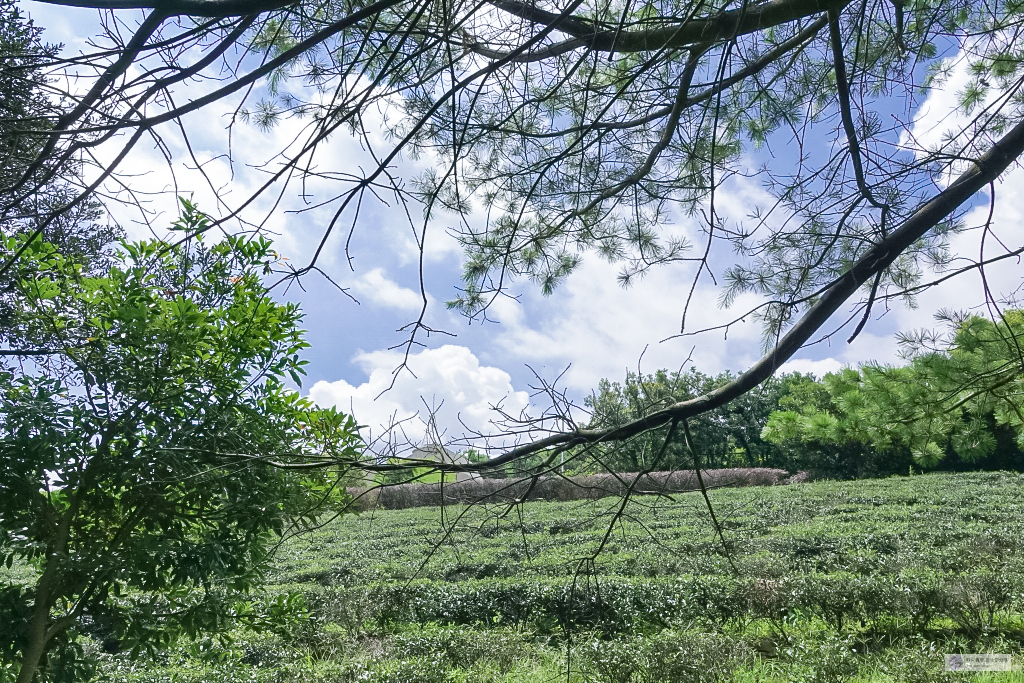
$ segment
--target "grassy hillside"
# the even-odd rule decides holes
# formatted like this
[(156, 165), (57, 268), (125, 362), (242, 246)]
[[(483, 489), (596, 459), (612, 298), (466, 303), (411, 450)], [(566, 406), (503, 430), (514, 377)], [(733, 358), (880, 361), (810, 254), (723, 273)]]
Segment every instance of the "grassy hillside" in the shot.
[(409, 683), (560, 680), (658, 683), (662, 681), (861, 681), (1024, 680), (1022, 673), (981, 675), (942, 672), (942, 653), (1013, 653), (1020, 669), (1024, 628), (1024, 475), (983, 473), (723, 490), (710, 493), (723, 528), (728, 557), (712, 528), (700, 494), (637, 498), (623, 508), (617, 500), (525, 504), (517, 508), (491, 507), (381, 511), (343, 518), (281, 547), (267, 588), (275, 593), (301, 592), (309, 614), (285, 633), (234, 631), (224, 637), (182, 643), (158, 659), (104, 653), (103, 675), (117, 681), (355, 681)]

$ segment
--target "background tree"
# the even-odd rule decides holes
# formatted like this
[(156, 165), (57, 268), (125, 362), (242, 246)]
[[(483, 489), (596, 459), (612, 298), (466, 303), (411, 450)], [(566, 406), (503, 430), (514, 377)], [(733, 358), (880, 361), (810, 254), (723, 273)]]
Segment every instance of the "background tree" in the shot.
[[(164, 642), (181, 634), (221, 628), (235, 619), (259, 620), (294, 607), (280, 601), (269, 610), (245, 605), (243, 593), (257, 584), (275, 539), (343, 499), (336, 483), (339, 466), (359, 459), (360, 442), (354, 420), (331, 409), (317, 409), (282, 383), (301, 376), (303, 342), (298, 307), (273, 301), (260, 279), (277, 262), (268, 240), (230, 237), (212, 246), (196, 236), (175, 246), (155, 241), (123, 245), (106, 275), (93, 275), (46, 242), (32, 240), (17, 263), (16, 287), (8, 295), (18, 317), (3, 333), (7, 363), (0, 377), (0, 552), (9, 566), (19, 556), (37, 570), (34, 585), (0, 588), (0, 657), (19, 670), (16, 681), (83, 679), (72, 635), (87, 623), (129, 646)], [(187, 203), (179, 230), (193, 232), (206, 220)], [(331, 464), (310, 470), (289, 468), (292, 461), (315, 459)], [(21, 248), (23, 238), (5, 237), (5, 255)]]
[(781, 399), (779, 409), (771, 414), (762, 433), (763, 440), (776, 445), (783, 457), (794, 468), (811, 472), (816, 476), (843, 479), (905, 474), (914, 463), (908, 448), (880, 449), (871, 444), (854, 438), (836, 438), (842, 422), (842, 409), (837, 406), (836, 396), (831, 387), (849, 380), (859, 371), (846, 369), (836, 373), (830, 373), (820, 380), (809, 377), (791, 387), (790, 393)]
[(95, 261), (101, 269), (105, 248), (120, 236), (119, 228), (106, 222), (98, 202), (90, 197), (51, 221), (46, 221), (50, 214), (74, 199), (81, 189), (80, 163), (72, 161), (57, 169), (49, 163), (40, 164), (33, 177), (46, 178), (45, 182), (35, 184), (33, 193), (15, 197), (6, 191), (24, 176), (47, 142), (47, 133), (66, 105), (48, 73), (61, 47), (43, 43), (40, 38), (43, 30), (28, 19), (13, 0), (0, 0), (0, 201), (9, 206), (0, 227), (7, 236), (33, 233), (41, 223), (46, 223), (40, 238), (83, 262)]
[[(777, 446), (761, 439), (761, 434), (771, 414), (779, 409), (780, 399), (787, 395), (791, 385), (811, 378), (795, 374), (782, 374), (771, 378), (754, 389), (728, 404), (698, 416), (689, 423), (694, 444), (704, 465), (710, 467), (787, 467)], [(625, 384), (601, 380), (596, 393), (586, 399), (586, 405), (593, 411), (589, 427), (595, 429), (618, 427), (675, 403), (708, 393), (731, 382), (735, 378), (728, 371), (712, 377), (693, 369), (670, 373), (666, 369), (644, 377), (629, 372)], [(613, 471), (636, 472), (650, 468), (652, 458), (661, 451), (665, 428), (640, 435), (621, 445), (608, 448), (594, 455), (595, 461), (585, 461), (576, 467), (607, 468)], [(662, 454), (658, 469), (692, 469), (693, 462), (680, 433)]]
[(1024, 396), (1019, 388), (1024, 366), (1020, 350), (1024, 332), (1024, 313), (1016, 309), (1003, 313), (998, 323), (976, 316), (944, 316), (952, 331), (944, 336), (925, 331), (901, 337), (911, 362), (903, 367), (871, 364), (826, 375), (821, 383), (783, 399), (786, 410), (772, 414), (764, 431), (765, 438), (781, 445), (816, 446), (823, 450), (846, 450), (852, 452), (836, 454), (848, 460), (846, 470), (888, 473), (906, 471), (909, 463), (925, 468), (1020, 468), (1024, 463), (1024, 419)]
[[(953, 264), (949, 237), (962, 228), (957, 212), (980, 190), (991, 185), (1024, 151), (1024, 123), (1020, 119), (1021, 55), (1016, 42), (1023, 15), (1018, 2), (788, 0), (711, 2), (558, 0), (549, 3), (382, 0), (370, 3), (213, 0), (55, 0), (60, 4), (149, 11), (132, 36), (123, 39), (111, 23), (110, 47), (68, 63), (54, 59), (52, 74), (96, 69), (94, 84), (54, 121), (34, 161), (6, 190), (3, 216), (47, 183), (59, 169), (110, 141), (119, 146), (80, 193), (47, 214), (33, 230), (40, 234), (114, 176), (129, 150), (159, 126), (240, 93), (254, 93), (237, 111), (267, 127), (287, 116), (304, 117), (305, 133), (255, 194), (283, 191), (286, 182), (331, 175), (316, 154), (325, 139), (347, 129), (363, 137), (379, 162), (359, 177), (339, 168), (337, 194), (322, 200), (336, 209), (324, 232), (325, 242), (341, 223), (358, 227), (361, 202), (384, 185), (402, 201), (417, 200), (424, 208), (423, 232), (441, 208), (465, 217), (477, 206), (488, 211), (484, 226), (464, 220), (459, 236), (468, 253), (464, 289), (450, 305), (480, 317), (514, 278), (532, 278), (548, 293), (590, 252), (621, 262), (624, 285), (655, 265), (692, 258), (699, 264), (696, 279), (711, 273), (720, 253), (741, 258), (726, 274), (722, 302), (753, 291), (766, 299), (754, 313), (764, 322), (767, 356), (726, 386), (604, 431), (583, 429), (557, 405), (540, 420), (509, 427), (533, 430), (534, 441), (502, 455), (513, 459), (552, 448), (619, 440), (720, 407), (768, 378), (841, 307), (859, 296), (854, 338), (877, 300), (913, 296), (928, 271)], [(955, 52), (970, 76), (954, 129), (935, 147), (915, 142), (912, 117), (892, 117), (891, 112), (914, 112), (922, 88), (940, 88)], [(728, 224), (716, 207), (717, 190), (736, 173), (757, 175), (771, 195), (746, 222)], [(431, 152), (439, 161), (410, 187), (388, 171), (402, 152)], [(196, 99), (174, 97), (178, 89), (215, 64), (226, 71), (226, 79)], [(667, 229), (664, 218), (675, 211), (701, 217), (700, 249)], [(394, 145), (377, 151), (365, 127), (365, 111), (382, 108)], [(1007, 253), (980, 252), (962, 271), (1022, 252), (1020, 242), (1003, 235)], [(255, 196), (228, 207), (210, 227), (236, 220)], [(779, 143), (795, 156), (765, 154), (754, 163), (745, 153)], [(685, 323), (690, 291), (668, 294), (681, 302), (681, 333), (692, 331)], [(424, 327), (422, 311), (410, 329), (409, 350)], [(315, 268), (322, 245), (296, 276)], [(11, 269), (21, 254), (12, 254), (0, 271)]]

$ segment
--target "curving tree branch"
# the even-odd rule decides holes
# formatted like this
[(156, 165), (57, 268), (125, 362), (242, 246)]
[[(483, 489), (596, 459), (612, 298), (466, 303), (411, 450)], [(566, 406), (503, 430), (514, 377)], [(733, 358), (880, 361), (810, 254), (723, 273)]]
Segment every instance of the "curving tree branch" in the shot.
[(219, 18), (256, 14), (278, 10), (295, 4), (297, 0), (112, 0), (39, 0), (48, 4), (105, 10), (148, 9), (167, 17), (178, 16), (189, 16)]
[[(843, 9), (851, 0), (773, 0), (723, 12), (717, 15), (704, 18), (690, 18), (677, 24), (650, 29), (620, 31), (618, 27), (599, 27), (589, 20), (573, 19), (560, 21), (558, 31), (573, 36), (571, 40), (551, 47), (551, 55), (581, 47), (602, 52), (631, 53), (667, 48), (685, 48), (695, 44), (720, 42), (789, 23), (824, 12)], [(514, 0), (489, 0), (496, 8), (535, 24), (550, 25), (557, 20), (557, 14), (541, 9), (534, 4), (528, 4)]]
[(481, 465), (441, 466), (450, 471), (479, 471), (497, 467), (552, 448), (621, 441), (674, 421), (685, 420), (720, 407), (749, 391), (771, 376), (808, 341), (844, 303), (848, 302), (861, 286), (888, 267), (910, 247), (987, 185), (996, 179), (1024, 154), (1024, 120), (1012, 128), (948, 187), (922, 206), (900, 227), (866, 253), (805, 312), (773, 349), (733, 381), (708, 394), (675, 404), (644, 417), (614, 428), (594, 430), (582, 429), (552, 435), (509, 450)]

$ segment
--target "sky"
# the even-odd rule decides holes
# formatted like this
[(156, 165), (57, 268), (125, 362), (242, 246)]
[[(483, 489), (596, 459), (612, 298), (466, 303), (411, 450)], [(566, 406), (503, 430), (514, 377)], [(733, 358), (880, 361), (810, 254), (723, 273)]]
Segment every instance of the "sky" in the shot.
[[(551, 295), (544, 298), (530, 282), (519, 282), (489, 311), (493, 322), (471, 322), (443, 305), (457, 295), (464, 256), (448, 230), (457, 223), (455, 217), (439, 215), (429, 227), (424, 259), (424, 283), (429, 303), (424, 323), (438, 332), (418, 337), (402, 370), (407, 334), (400, 329), (417, 318), (422, 303), (415, 236), (403, 208), (393, 201), (364, 203), (346, 255), (347, 223), (330, 239), (319, 265), (348, 295), (315, 273), (275, 295), (301, 303), (310, 348), (306, 354), (308, 375), (300, 390), (318, 403), (353, 412), (371, 439), (386, 433), (383, 427), (397, 421), (412, 444), (427, 439), (424, 419), (433, 412), (441, 438), (494, 431), (495, 407), (512, 416), (526, 410), (536, 413), (546, 407), (536, 388), (551, 383), (580, 405), (603, 377), (620, 382), (628, 371), (675, 370), (692, 366), (707, 374), (743, 371), (761, 355), (760, 327), (752, 321), (696, 336), (677, 337), (695, 264), (682, 263), (656, 269), (627, 290), (615, 282), (619, 267), (592, 255)], [(265, 177), (256, 167), (295, 137), (303, 123), (287, 119), (269, 132), (242, 124), (232, 132), (233, 165), (226, 158), (228, 105), (190, 115), (185, 122), (193, 152), (215, 182), (215, 191), (195, 172), (179, 131), (167, 126), (159, 134), (174, 158), (173, 174), (153, 141), (139, 145), (122, 166), (147, 193), (147, 207), (153, 225), (167, 225), (176, 218), (175, 193), (191, 196), (205, 210), (217, 214), (219, 196), (229, 202), (260, 185)], [(874, 312), (868, 325), (851, 345), (842, 333), (801, 350), (783, 369), (818, 374), (867, 361), (897, 362), (896, 331), (935, 327), (934, 314), (941, 309), (985, 311), (980, 277), (971, 273), (920, 294), (915, 308), (898, 303)], [(311, 209), (290, 192), (275, 213), (268, 198), (256, 203), (279, 252), (295, 264), (306, 263), (332, 214), (326, 209)], [(46, 31), (45, 40), (65, 43), (67, 53), (87, 49), (83, 41), (96, 30), (96, 11), (25, 2), (23, 6)], [(965, 78), (963, 70), (954, 73), (946, 89), (932, 92), (919, 108), (913, 134), (921, 142), (939, 141), (943, 132), (955, 125), (955, 91)], [(758, 303), (756, 298), (744, 295), (727, 311), (718, 306), (719, 290), (704, 276), (695, 294), (687, 323), (688, 330), (712, 327), (733, 319)], [(994, 226), (1007, 231), (1019, 226), (1024, 209), (1024, 171), (1015, 168), (998, 183)], [(717, 201), (727, 220), (740, 221), (765, 192), (756, 181), (735, 179), (724, 187)], [(319, 158), (326, 169), (365, 168), (371, 163), (367, 151), (353, 138), (340, 134), (330, 140)], [(1021, 265), (1012, 258), (986, 271), (991, 289), (1007, 295), (1021, 286)], [(151, 236), (134, 211), (114, 208), (114, 216), (134, 239)], [(395, 173), (407, 179), (429, 167), (430, 159), (402, 159), (396, 165)], [(954, 252), (976, 255), (980, 247), (976, 230), (954, 238)], [(695, 222), (679, 217), (672, 228), (700, 245), (702, 236)], [(310, 203), (329, 197), (333, 187), (325, 181), (304, 188)], [(969, 225), (982, 223), (989, 207), (981, 200), (966, 218)], [(210, 86), (199, 83), (181, 97), (194, 97)], [(381, 150), (388, 142), (379, 131), (372, 143)], [(137, 21), (135, 14), (123, 13), (125, 22)]]

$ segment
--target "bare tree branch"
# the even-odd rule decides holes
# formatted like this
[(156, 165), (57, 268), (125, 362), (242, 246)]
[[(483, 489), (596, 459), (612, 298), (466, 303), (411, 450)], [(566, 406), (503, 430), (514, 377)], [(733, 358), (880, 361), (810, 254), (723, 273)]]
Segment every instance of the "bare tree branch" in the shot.
[(90, 8), (105, 10), (152, 9), (156, 13), (168, 17), (182, 15), (217, 18), (248, 15), (278, 10), (293, 4), (297, 0), (152, 0), (148, 1), (144, 0), (39, 0), (48, 4), (73, 7)]

